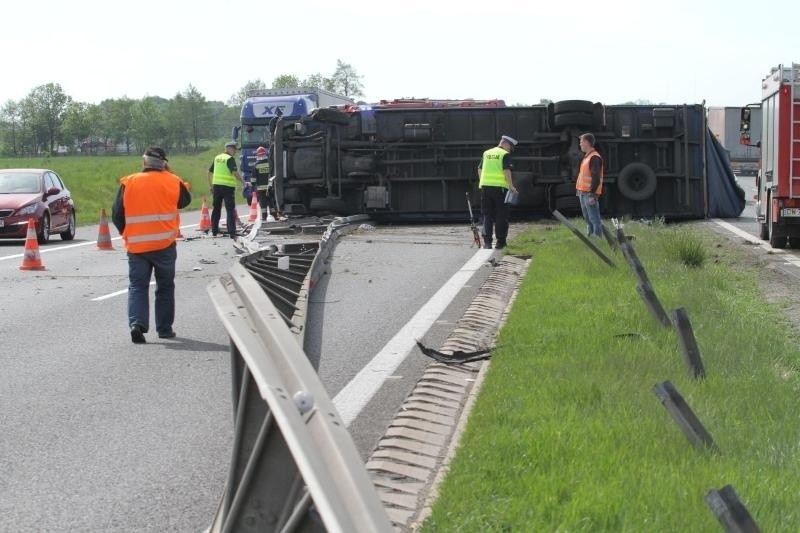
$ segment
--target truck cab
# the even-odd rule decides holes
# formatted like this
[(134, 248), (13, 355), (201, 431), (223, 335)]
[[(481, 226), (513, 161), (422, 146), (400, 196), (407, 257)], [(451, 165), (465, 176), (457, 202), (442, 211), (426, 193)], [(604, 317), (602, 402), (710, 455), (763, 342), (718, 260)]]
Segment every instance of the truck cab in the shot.
[[(784, 248), (788, 245), (793, 248), (800, 248), (800, 64), (794, 63), (791, 67), (777, 66), (762, 81), (761, 167), (756, 181), (757, 187), (756, 215), (760, 237), (768, 241), (773, 248)], [(743, 133), (745, 121), (743, 116)]]
[(252, 174), (252, 166), (255, 160), (255, 151), (260, 145), (268, 149), (273, 141), (273, 134), (276, 120), (281, 117), (297, 119), (307, 116), (315, 109), (352, 103), (351, 99), (318, 88), (301, 87), (297, 88), (281, 88), (249, 91), (241, 109), (240, 122), (232, 131), (232, 139), (240, 141), (240, 168), (245, 182), (249, 182)]

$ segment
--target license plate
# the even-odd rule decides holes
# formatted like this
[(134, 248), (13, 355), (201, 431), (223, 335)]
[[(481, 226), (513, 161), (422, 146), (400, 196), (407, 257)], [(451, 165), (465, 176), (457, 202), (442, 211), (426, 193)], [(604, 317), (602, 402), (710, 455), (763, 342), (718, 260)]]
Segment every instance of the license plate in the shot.
[(781, 216), (786, 217), (800, 217), (800, 208), (783, 208), (781, 211)]

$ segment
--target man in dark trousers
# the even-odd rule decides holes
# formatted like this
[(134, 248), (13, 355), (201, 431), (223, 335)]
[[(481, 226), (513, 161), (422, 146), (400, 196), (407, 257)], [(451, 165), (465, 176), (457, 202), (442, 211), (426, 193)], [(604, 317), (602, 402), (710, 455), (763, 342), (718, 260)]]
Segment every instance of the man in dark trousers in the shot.
[(215, 157), (207, 173), (207, 177), (212, 196), (211, 230), (213, 236), (217, 236), (219, 232), (219, 226), (223, 201), (225, 206), (228, 233), (231, 239), (236, 239), (237, 220), (235, 209), (235, 195), (236, 181), (244, 183), (238, 170), (234, 156), (237, 149), (236, 141), (230, 141), (225, 146), (225, 151)]
[(112, 221), (122, 236), (127, 252), (129, 271), (128, 320), (132, 342), (138, 344), (146, 343), (144, 335), (149, 330), (149, 288), (151, 276), (154, 271), (156, 280), (155, 303), (155, 323), (159, 338), (174, 338), (176, 334), (173, 329), (175, 309), (174, 282), (177, 255), (176, 240), (179, 234), (179, 209), (187, 206), (191, 201), (189, 185), (176, 175), (170, 172), (165, 151), (158, 146), (151, 146), (143, 153), (143, 171), (120, 178), (120, 186), (112, 207)]
[(509, 190), (516, 195), (517, 191), (513, 183), (511, 172), (513, 168), (510, 154), (517, 144), (517, 140), (504, 134), (500, 140), (499, 145), (484, 152), (482, 160), (478, 167), (479, 185), (481, 192), (481, 207), (483, 219), (483, 230), (484, 248), (492, 248), (493, 232), (496, 239), (495, 249), (503, 249), (506, 245), (509, 223), (509, 208), (505, 201), (506, 195)]
[(274, 200), (274, 193), (270, 179), (272, 176), (270, 163), (267, 149), (263, 146), (259, 146), (255, 152), (256, 160), (253, 166), (252, 173), (256, 186), (256, 191), (259, 205), (261, 212), (261, 220), (266, 222), (269, 209), (274, 216), (277, 216)]

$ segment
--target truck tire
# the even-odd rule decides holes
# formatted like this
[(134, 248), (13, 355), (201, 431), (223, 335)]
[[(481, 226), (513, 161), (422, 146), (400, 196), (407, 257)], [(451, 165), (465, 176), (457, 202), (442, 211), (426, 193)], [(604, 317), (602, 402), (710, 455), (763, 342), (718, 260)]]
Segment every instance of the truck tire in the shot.
[(553, 113), (556, 115), (566, 113), (584, 113), (593, 114), (594, 110), (594, 103), (590, 101), (580, 100), (565, 100), (563, 101), (555, 102), (553, 108)]
[(581, 126), (592, 126), (594, 123), (594, 117), (591, 113), (577, 112), (570, 112), (568, 113), (555, 114), (553, 120), (554, 126), (558, 127)]
[(764, 223), (758, 223), (759, 225), (759, 236), (761, 240), (768, 240), (769, 236), (769, 229), (767, 224), (766, 222)]
[(626, 198), (633, 201), (640, 201), (648, 199), (655, 193), (657, 186), (657, 178), (655, 173), (651, 167), (645, 163), (635, 162), (627, 165), (620, 171), (616, 182), (617, 188), (622, 195)]
[(786, 247), (787, 241), (786, 235), (780, 232), (774, 225), (772, 221), (772, 217), (768, 215), (768, 226), (769, 234), (768, 239), (771, 247), (777, 249), (783, 249)]
[(327, 108), (318, 108), (310, 113), (310, 118), (314, 120), (346, 126), (349, 124), (349, 115), (339, 110)]

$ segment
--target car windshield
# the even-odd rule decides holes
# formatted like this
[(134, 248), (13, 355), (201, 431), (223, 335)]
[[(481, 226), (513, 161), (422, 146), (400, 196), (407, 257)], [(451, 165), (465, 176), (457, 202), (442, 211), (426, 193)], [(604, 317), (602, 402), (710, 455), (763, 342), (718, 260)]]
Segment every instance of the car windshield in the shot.
[(10, 194), (31, 193), (36, 193), (40, 192), (39, 179), (39, 175), (36, 173), (25, 172), (15, 173), (0, 173), (0, 193)]

